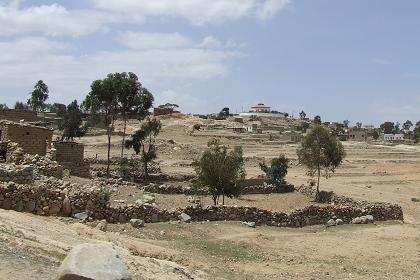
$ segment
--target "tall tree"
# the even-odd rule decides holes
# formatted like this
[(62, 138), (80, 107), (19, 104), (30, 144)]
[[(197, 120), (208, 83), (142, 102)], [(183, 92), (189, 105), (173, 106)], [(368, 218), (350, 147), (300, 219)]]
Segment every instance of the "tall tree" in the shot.
[(380, 127), (383, 133), (386, 134), (392, 134), (395, 127), (395, 124), (392, 122), (388, 122), (390, 121), (386, 122), (380, 125)]
[(123, 130), (123, 137), (121, 151), (121, 158), (124, 154), (124, 152), (127, 122), (127, 118), (129, 114), (135, 114), (139, 120), (143, 120), (147, 114), (149, 109), (152, 107), (154, 99), (153, 95), (145, 88), (141, 86), (143, 85), (139, 82), (137, 75), (131, 72), (127, 73), (123, 72), (124, 73), (118, 73), (112, 74), (116, 82), (116, 89), (118, 92), (118, 96), (119, 110), (123, 119), (124, 123)]
[(107, 157), (107, 173), (109, 176), (110, 164), (111, 138), (114, 130), (115, 120), (117, 115), (119, 111), (118, 100), (118, 94), (119, 92), (113, 75), (109, 74), (104, 80), (98, 80), (94, 81), (91, 85), (91, 90), (83, 103), (83, 107), (92, 114), (102, 116), (106, 126), (107, 126), (107, 136), (108, 140)]
[(308, 170), (308, 175), (312, 176), (312, 177), (316, 175), (318, 179), (317, 184), (317, 194), (316, 199), (318, 200), (321, 173), (323, 171), (326, 178), (329, 178), (335, 170), (342, 162), (345, 156), (345, 152), (342, 143), (325, 128), (321, 126), (317, 126), (303, 139), (301, 146), (298, 150), (297, 153), (300, 164), (306, 166)]
[(403, 125), (404, 130), (410, 130), (411, 128), (412, 126), (413, 128), (413, 123), (409, 120), (407, 120)]
[(34, 87), (34, 89), (31, 93), (31, 97), (28, 99), (27, 103), (32, 109), (33, 110), (38, 112), (40, 111), (44, 111), (45, 107), (45, 101), (48, 99), (49, 95), (49, 90), (47, 85), (41, 80), (39, 80)]
[(140, 154), (140, 160), (142, 161), (144, 170), (144, 176), (148, 177), (149, 174), (148, 169), (148, 164), (152, 161), (157, 158), (156, 151), (155, 138), (159, 133), (162, 126), (159, 120), (147, 118), (145, 122), (142, 124), (141, 128), (134, 133), (130, 140), (125, 141), (125, 146), (128, 148), (133, 148), (136, 154)]
[(244, 162), (242, 148), (240, 147), (236, 147), (232, 150), (229, 151), (227, 146), (223, 145), (218, 139), (213, 139), (208, 141), (208, 149), (204, 152), (199, 161), (195, 162), (195, 169), (198, 176), (196, 183), (197, 186), (207, 187), (213, 199), (214, 205), (217, 205), (221, 195), (223, 199), (222, 201), (223, 205), (225, 196), (230, 198), (237, 197), (242, 193), (242, 183), (245, 177)]
[(83, 114), (76, 100), (75, 100), (63, 109), (62, 107), (57, 113), (57, 116), (61, 118), (58, 123), (59, 130), (63, 131), (62, 140), (72, 140), (76, 137), (81, 137), (85, 135), (87, 127), (83, 125)]
[(302, 119), (302, 120), (306, 118), (306, 114), (303, 110), (299, 113), (300, 119)]

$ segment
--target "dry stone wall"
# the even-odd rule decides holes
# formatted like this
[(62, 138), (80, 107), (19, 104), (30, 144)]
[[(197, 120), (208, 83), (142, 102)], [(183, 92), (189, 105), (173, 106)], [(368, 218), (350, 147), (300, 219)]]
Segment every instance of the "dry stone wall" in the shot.
[(30, 110), (26, 110), (22, 109), (23, 110), (11, 109), (2, 109), (4, 110), (0, 110), (0, 120), (6, 120), (10, 121), (19, 122), (23, 120), (26, 122), (36, 122), (40, 120), (38, 117), (36, 112)]
[(9, 181), (15, 182), (21, 184), (32, 184), (34, 180), (34, 167), (29, 165), (18, 165), (20, 166), (5, 164), (0, 164), (0, 181), (5, 182), (11, 182)]
[(402, 208), (395, 204), (381, 203), (355, 202), (349, 205), (313, 205), (288, 213), (270, 211), (253, 207), (217, 206), (202, 207), (198, 206), (192, 206), (172, 211), (161, 209), (152, 204), (140, 203), (117, 207), (110, 206), (108, 193), (100, 187), (94, 185), (90, 186), (64, 183), (60, 180), (53, 178), (37, 186), (19, 185), (12, 182), (6, 183), (0, 183), (0, 208), (28, 212), (40, 215), (60, 215), (67, 216), (83, 212), (94, 219), (105, 219), (112, 223), (124, 223), (134, 219), (142, 219), (147, 222), (164, 222), (177, 219), (181, 213), (188, 214), (195, 221), (221, 221), (225, 220), (254, 222), (259, 225), (264, 225), (284, 227), (299, 227), (326, 223), (329, 219), (336, 218), (342, 219), (345, 223), (350, 223), (352, 219), (364, 215), (372, 215), (377, 220), (403, 220)]
[(60, 141), (56, 141), (58, 142), (53, 142), (54, 154), (54, 159), (61, 165), (66, 169), (70, 170), (70, 174), (75, 176), (89, 178), (91, 177), (90, 170), (90, 164), (84, 160), (84, 145), (80, 143), (72, 142)]

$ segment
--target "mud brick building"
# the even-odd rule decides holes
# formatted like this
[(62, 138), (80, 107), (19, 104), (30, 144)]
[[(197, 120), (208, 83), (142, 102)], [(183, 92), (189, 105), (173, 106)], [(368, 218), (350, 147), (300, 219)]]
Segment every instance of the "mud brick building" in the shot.
[(36, 122), (40, 120), (38, 117), (36, 112), (29, 110), (24, 109), (20, 110), (14, 109), (2, 109), (4, 110), (0, 110), (0, 120), (6, 120), (15, 122), (19, 122), (22, 120), (26, 122)]
[(8, 121), (0, 120), (0, 142), (5, 142), (9, 141), (17, 143), (22, 148), (25, 153), (34, 155), (37, 154), (42, 156), (46, 155), (47, 150), (52, 142), (53, 130), (43, 127), (36, 126), (24, 123), (20, 123)]
[(52, 143), (55, 150), (55, 160), (66, 169), (70, 170), (70, 174), (76, 176), (90, 178), (90, 167), (89, 163), (84, 161), (84, 145), (80, 143), (64, 141), (56, 141)]

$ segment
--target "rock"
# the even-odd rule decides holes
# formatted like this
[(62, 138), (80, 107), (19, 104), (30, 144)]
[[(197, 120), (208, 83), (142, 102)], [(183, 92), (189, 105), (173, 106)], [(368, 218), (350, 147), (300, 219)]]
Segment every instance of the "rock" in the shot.
[(104, 232), (108, 231), (107, 230), (107, 221), (105, 220), (101, 220), (103, 221), (100, 221), (96, 227), (96, 229), (98, 229)]
[(359, 217), (361, 221), (361, 224), (367, 224), (369, 222), (366, 216), (362, 216), (360, 217)]
[(256, 223), (254, 222), (243, 222), (243, 224), (249, 227), (254, 228), (256, 227)]
[(147, 194), (146, 193), (143, 197), (143, 199), (142, 199), (144, 203), (154, 203), (155, 201), (155, 197), (151, 195)]
[(351, 223), (354, 224), (361, 224), (362, 222), (362, 221), (360, 217), (357, 217), (353, 219)]
[(336, 226), (336, 221), (333, 219), (331, 219), (327, 221), (327, 226)]
[(343, 225), (344, 223), (342, 219), (336, 219), (335, 222), (336, 225)]
[(367, 215), (365, 216), (368, 221), (368, 223), (374, 223), (374, 217), (371, 215)]
[(68, 197), (66, 196), (63, 201), (62, 209), (62, 213), (66, 216), (70, 216), (70, 215), (72, 212), (71, 203)]
[(125, 264), (121, 260), (111, 245), (107, 243), (99, 243), (97, 244), (82, 244), (73, 248), (64, 260), (58, 270), (58, 280), (83, 280), (90, 279), (113, 280), (130, 280), (132, 279)]
[(82, 222), (86, 222), (88, 220), (89, 216), (87, 213), (88, 212), (79, 212), (81, 213), (74, 214), (73, 217), (82, 221)]
[(159, 234), (162, 236), (166, 235), (166, 231), (162, 230), (161, 230)]
[(131, 226), (135, 228), (139, 228), (144, 227), (145, 223), (144, 220), (138, 219), (131, 219), (130, 222)]
[(185, 213), (182, 213), (178, 216), (179, 220), (180, 220), (186, 223), (187, 223), (191, 222), (192, 219), (189, 215)]

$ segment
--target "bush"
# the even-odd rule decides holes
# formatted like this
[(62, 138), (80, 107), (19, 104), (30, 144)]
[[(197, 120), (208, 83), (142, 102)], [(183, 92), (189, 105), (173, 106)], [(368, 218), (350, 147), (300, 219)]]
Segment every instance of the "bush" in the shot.
[(280, 156), (280, 157), (272, 159), (270, 168), (267, 166), (265, 162), (260, 163), (260, 167), (262, 171), (266, 174), (266, 183), (270, 185), (274, 185), (278, 187), (285, 184), (286, 183), (285, 178), (288, 172), (289, 164), (289, 159), (287, 158), (283, 155)]

